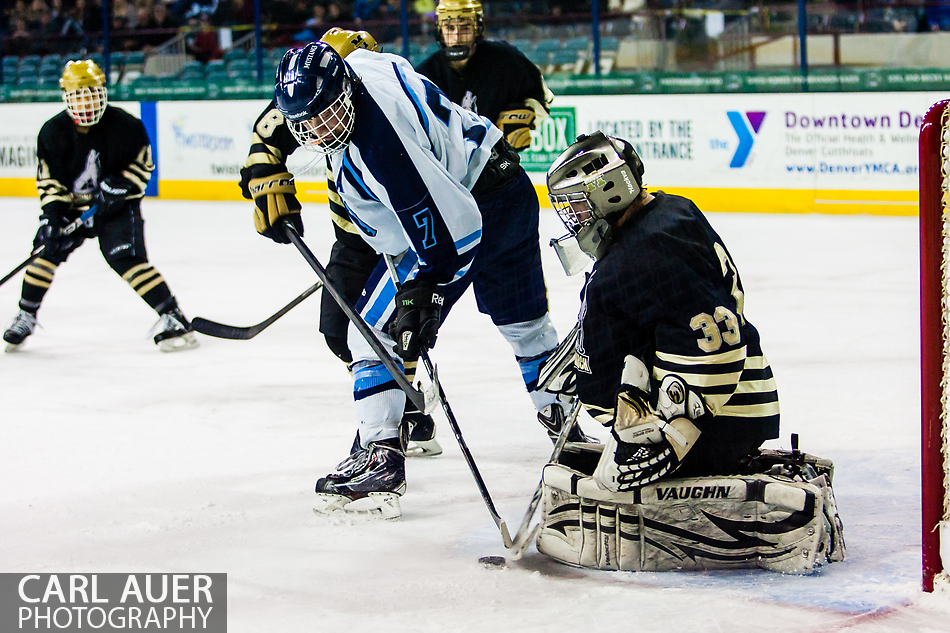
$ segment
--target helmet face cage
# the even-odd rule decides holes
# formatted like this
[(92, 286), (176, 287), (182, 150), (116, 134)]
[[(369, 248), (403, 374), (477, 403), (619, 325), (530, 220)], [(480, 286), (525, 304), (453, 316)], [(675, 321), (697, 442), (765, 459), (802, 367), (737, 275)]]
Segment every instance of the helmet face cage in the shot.
[(101, 118), (105, 110), (108, 101), (104, 74), (98, 66), (90, 60), (72, 61), (66, 64), (59, 84), (63, 90), (63, 99), (68, 113), (77, 125), (88, 126), (96, 124)]
[[(467, 59), (473, 53), (475, 44), (480, 40), (484, 32), (482, 4), (476, 0), (442, 0), (436, 8), (437, 21), (436, 38), (445, 56), (451, 61), (459, 61)], [(445, 40), (445, 31), (447, 27), (458, 36), (454, 44), (449, 45)]]
[(278, 67), (275, 99), (277, 108), (283, 115), (291, 132), (300, 145), (309, 150), (324, 154), (333, 154), (342, 151), (348, 144), (355, 127), (355, 111), (353, 102), (354, 80), (352, 72), (332, 46), (324, 42), (313, 42), (301, 49), (286, 52)]
[(299, 122), (287, 120), (288, 127), (299, 144), (308, 150), (327, 155), (339, 153), (347, 147), (354, 128), (355, 122), (354, 110), (351, 97), (351, 87), (348, 81), (346, 88), (330, 106), (312, 117)]

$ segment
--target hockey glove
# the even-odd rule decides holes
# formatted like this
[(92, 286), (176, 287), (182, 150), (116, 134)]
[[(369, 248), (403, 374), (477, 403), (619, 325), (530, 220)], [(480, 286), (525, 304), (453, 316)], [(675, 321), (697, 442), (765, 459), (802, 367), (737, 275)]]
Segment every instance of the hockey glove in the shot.
[(396, 343), (396, 352), (406, 362), (417, 361), (422, 351), (434, 347), (440, 322), (444, 297), (433, 285), (411, 279), (400, 289), (395, 298), (396, 310), (396, 317), (390, 328), (390, 334)]
[(525, 104), (516, 104), (507, 109), (500, 112), (496, 125), (502, 132), (508, 143), (517, 151), (521, 151), (529, 147), (531, 142), (531, 136), (530, 132), (535, 126), (536, 112)]
[(287, 219), (302, 237), (303, 225), (300, 213), (301, 206), (295, 195), (296, 189), (293, 180), (293, 175), (285, 171), (266, 176), (250, 178), (248, 167), (242, 170), (242, 190), (246, 191), (245, 195), (253, 199), (256, 207), (254, 216), (255, 228), (261, 234), (279, 243), (289, 243), (289, 239), (279, 227), (281, 220)]
[(122, 176), (107, 176), (100, 184), (100, 189), (98, 195), (98, 209), (97, 214), (99, 218), (104, 218), (114, 214), (123, 208), (129, 196), (138, 192), (138, 187), (130, 180)]
[(50, 257), (56, 254), (59, 250), (62, 239), (62, 230), (64, 223), (64, 219), (56, 212), (48, 213), (44, 212), (40, 217), (40, 224), (33, 245), (35, 250), (41, 245), (45, 246), (42, 255), (45, 257)]
[(627, 355), (611, 435), (594, 475), (600, 485), (613, 492), (624, 492), (656, 481), (673, 473), (699, 438), (700, 430), (693, 420), (703, 417), (707, 411), (701, 397), (690, 389), (680, 377), (673, 375), (666, 376), (660, 385), (657, 410), (650, 405), (649, 373), (642, 361)]

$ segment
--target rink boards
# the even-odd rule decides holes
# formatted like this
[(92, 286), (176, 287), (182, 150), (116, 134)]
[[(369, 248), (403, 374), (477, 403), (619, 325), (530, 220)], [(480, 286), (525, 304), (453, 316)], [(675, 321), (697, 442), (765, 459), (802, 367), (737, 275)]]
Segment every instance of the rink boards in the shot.
[[(646, 186), (692, 197), (704, 210), (746, 212), (917, 215), (917, 141), (921, 120), (931, 104), (949, 95), (935, 92), (792, 94), (572, 96), (557, 97), (551, 114), (534, 133), (531, 149), (521, 156), (545, 206), (544, 173), (553, 160), (579, 134), (599, 130), (631, 140), (644, 160)], [(197, 200), (240, 200), (239, 181), (254, 123), (267, 102), (255, 101), (202, 101), (132, 102), (116, 104), (141, 117), (150, 132), (157, 168), (147, 195), (168, 199)], [(36, 136), (42, 123), (63, 108), (60, 104), (3, 104), (6, 116), (0, 118), (0, 183), (6, 195), (35, 196)], [(290, 158), (290, 168), (297, 176), (298, 194), (302, 201), (325, 202), (326, 192), (322, 159), (301, 149)]]

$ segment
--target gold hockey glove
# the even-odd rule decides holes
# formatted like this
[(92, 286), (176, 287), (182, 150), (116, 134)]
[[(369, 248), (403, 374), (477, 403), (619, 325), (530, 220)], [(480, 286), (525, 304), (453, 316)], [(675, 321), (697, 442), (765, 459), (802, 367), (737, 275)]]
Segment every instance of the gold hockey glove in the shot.
[(525, 104), (511, 108), (500, 112), (496, 125), (503, 133), (506, 140), (515, 150), (520, 151), (529, 148), (531, 141), (530, 131), (535, 127), (536, 112)]
[(248, 185), (248, 189), (255, 204), (255, 210), (254, 221), (256, 230), (261, 234), (279, 243), (290, 243), (284, 232), (279, 227), (280, 221), (285, 218), (291, 222), (299, 234), (303, 236), (303, 226), (300, 213), (301, 206), (295, 195), (296, 191), (292, 175), (288, 172), (282, 172), (268, 176), (250, 179)]

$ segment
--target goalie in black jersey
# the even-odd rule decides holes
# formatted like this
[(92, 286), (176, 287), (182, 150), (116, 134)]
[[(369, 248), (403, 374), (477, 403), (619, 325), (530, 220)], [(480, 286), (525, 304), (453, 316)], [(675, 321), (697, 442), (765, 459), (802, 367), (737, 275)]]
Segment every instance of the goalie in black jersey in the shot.
[(503, 133), (509, 144), (518, 151), (526, 150), (531, 144), (531, 132), (548, 113), (553, 96), (544, 83), (540, 70), (515, 47), (505, 42), (484, 40), (483, 8), (479, 0), (441, 0), (436, 9), (437, 22), (436, 37), (441, 48), (416, 67), (417, 72), (429, 78), (452, 101), (491, 120)]
[(744, 294), (738, 271), (724, 243), (692, 201), (659, 191), (652, 195), (642, 188), (643, 164), (630, 143), (598, 132), (578, 139), (552, 164), (547, 177), (551, 202), (581, 250), (596, 262), (584, 288), (574, 366), (577, 394), (592, 416), (612, 430), (593, 477), (600, 487), (611, 492), (629, 491), (664, 478), (737, 474), (741, 464), (766, 440), (779, 437), (779, 400), (771, 369), (761, 349), (758, 332), (744, 314)]
[[(186, 319), (162, 276), (147, 260), (140, 204), (153, 168), (150, 140), (142, 121), (121, 109), (107, 104), (107, 90), (103, 71), (91, 60), (67, 62), (60, 80), (66, 110), (47, 121), (39, 131), (37, 147), (37, 184), (42, 212), (33, 250), (43, 247), (38, 257), (26, 268), (17, 318), (3, 336), (8, 352), (19, 348), (34, 331), (38, 310), (59, 266), (87, 239), (98, 238), (100, 251), (107, 262), (161, 317), (153, 340), (163, 352), (193, 348), (198, 344)], [(74, 231), (64, 235), (63, 229), (95, 206), (95, 213)]]

